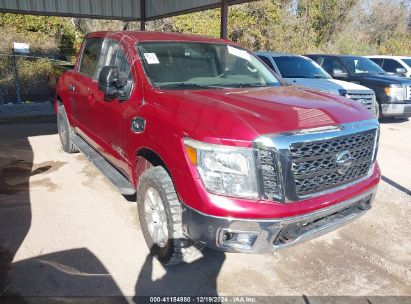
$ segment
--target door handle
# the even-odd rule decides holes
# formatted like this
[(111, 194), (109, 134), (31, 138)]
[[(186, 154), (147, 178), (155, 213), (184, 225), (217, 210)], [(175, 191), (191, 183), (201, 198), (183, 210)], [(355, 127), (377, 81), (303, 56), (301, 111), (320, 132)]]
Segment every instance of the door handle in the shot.
[(69, 90), (70, 91), (75, 92), (76, 88), (73, 84), (69, 84), (68, 88)]

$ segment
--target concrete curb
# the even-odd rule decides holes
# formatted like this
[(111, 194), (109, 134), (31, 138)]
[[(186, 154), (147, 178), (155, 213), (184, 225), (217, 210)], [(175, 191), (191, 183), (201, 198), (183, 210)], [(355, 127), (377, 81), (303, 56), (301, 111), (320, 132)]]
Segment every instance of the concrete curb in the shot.
[(40, 103), (16, 104), (8, 104), (0, 105), (0, 119), (23, 117), (46, 116), (54, 114), (52, 103), (48, 102)]

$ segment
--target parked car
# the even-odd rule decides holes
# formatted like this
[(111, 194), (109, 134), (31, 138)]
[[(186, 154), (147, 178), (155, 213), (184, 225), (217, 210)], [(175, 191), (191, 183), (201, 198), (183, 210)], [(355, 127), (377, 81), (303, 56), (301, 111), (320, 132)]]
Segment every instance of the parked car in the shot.
[(374, 55), (376, 56), (366, 56), (382, 68), (387, 74), (392, 75), (406, 77), (411, 78), (411, 57), (399, 56)]
[(256, 52), (255, 54), (265, 63), (287, 82), (293, 84), (322, 91), (328, 93), (344, 96), (360, 103), (374, 115), (377, 116), (378, 110), (378, 105), (376, 102), (375, 93), (369, 88), (356, 84), (340, 80), (333, 79), (330, 75), (315, 62), (313, 60), (303, 56), (282, 53), (264, 52)]
[(401, 77), (390, 76), (379, 66), (369, 59), (361, 56), (312, 54), (306, 56), (314, 60), (328, 72), (333, 78), (357, 83), (365, 86), (373, 90), (376, 94), (377, 101), (380, 107), (380, 117), (391, 117), (402, 118), (411, 116), (411, 80)]
[(86, 35), (73, 71), (69, 71), (59, 78), (56, 98), (59, 135), (64, 152), (72, 153), (80, 150), (96, 165), (123, 195), (136, 195), (141, 231), (151, 252), (164, 264), (174, 264), (188, 259), (203, 246), (230, 252), (266, 253), (297, 244), (339, 227), (362, 215), (370, 208), (381, 175), (376, 160), (379, 131), (378, 121), (363, 107), (342, 97), (283, 84), (272, 71), (250, 52), (227, 40), (172, 33), (142, 32), (98, 32)]

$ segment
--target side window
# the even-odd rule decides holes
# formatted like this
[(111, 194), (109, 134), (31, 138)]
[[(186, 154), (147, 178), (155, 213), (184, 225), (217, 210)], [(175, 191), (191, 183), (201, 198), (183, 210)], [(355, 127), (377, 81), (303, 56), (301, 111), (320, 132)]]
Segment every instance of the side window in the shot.
[(333, 68), (333, 75), (338, 74), (340, 74), (347, 73), (346, 69), (345, 69), (340, 60), (334, 59), (332, 60)]
[(274, 68), (269, 58), (265, 57), (267, 56), (258, 55), (258, 56), (268, 67), (274, 71)]
[(102, 45), (103, 39), (101, 38), (91, 38), (86, 40), (83, 50), (79, 67), (79, 72), (89, 76), (94, 77), (101, 52)]
[(324, 58), (322, 65), (323, 69), (332, 76), (340, 75), (348, 72), (346, 70), (344, 67), (340, 61), (340, 60), (332, 58)]
[(383, 59), (381, 58), (370, 58), (370, 60), (371, 60), (375, 63), (381, 67), (382, 67)]
[(392, 59), (384, 59), (383, 65), (382, 67), (386, 72), (391, 73), (396, 73), (396, 69), (399, 68), (403, 68), (403, 66), (399, 63), (396, 61)]
[(118, 97), (121, 100), (129, 100), (133, 85), (133, 81), (131, 73), (131, 66), (124, 50), (118, 41), (108, 38), (106, 38), (103, 43), (102, 54), (97, 66), (95, 75), (95, 79), (98, 79), (101, 69), (106, 66), (114, 66), (119, 68), (120, 72), (119, 77), (123, 80), (127, 80), (126, 85), (122, 89), (122, 95)]
[[(333, 60), (330, 58), (324, 58), (321, 65), (322, 67), (328, 74), (333, 75)], [(319, 65), (319, 60), (315, 60)]]
[(313, 60), (318, 64), (321, 66), (322, 66), (324, 59), (324, 57), (314, 56), (308, 55), (307, 57)]
[(124, 50), (120, 45), (119, 42), (112, 39), (106, 39), (103, 46), (102, 56), (97, 68), (96, 79), (103, 66), (117, 66), (120, 70), (120, 75), (122, 78), (126, 78), (131, 80), (131, 66)]

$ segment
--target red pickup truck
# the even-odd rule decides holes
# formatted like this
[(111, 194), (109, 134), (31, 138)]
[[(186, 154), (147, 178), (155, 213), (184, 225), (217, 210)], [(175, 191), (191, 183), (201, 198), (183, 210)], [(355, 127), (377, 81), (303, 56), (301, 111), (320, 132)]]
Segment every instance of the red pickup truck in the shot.
[(73, 70), (65, 73), (58, 81), (56, 99), (59, 133), (63, 150), (69, 153), (82, 151), (124, 195), (136, 195), (139, 218), (144, 237), (152, 253), (164, 264), (174, 264), (190, 258), (204, 246), (232, 252), (267, 253), (299, 243), (341, 226), (365, 213), (370, 208), (381, 174), (376, 161), (379, 133), (379, 122), (362, 106), (345, 98), (287, 85), (253, 54), (230, 41), (191, 35), (150, 32), (99, 32), (89, 34), (85, 39)]

